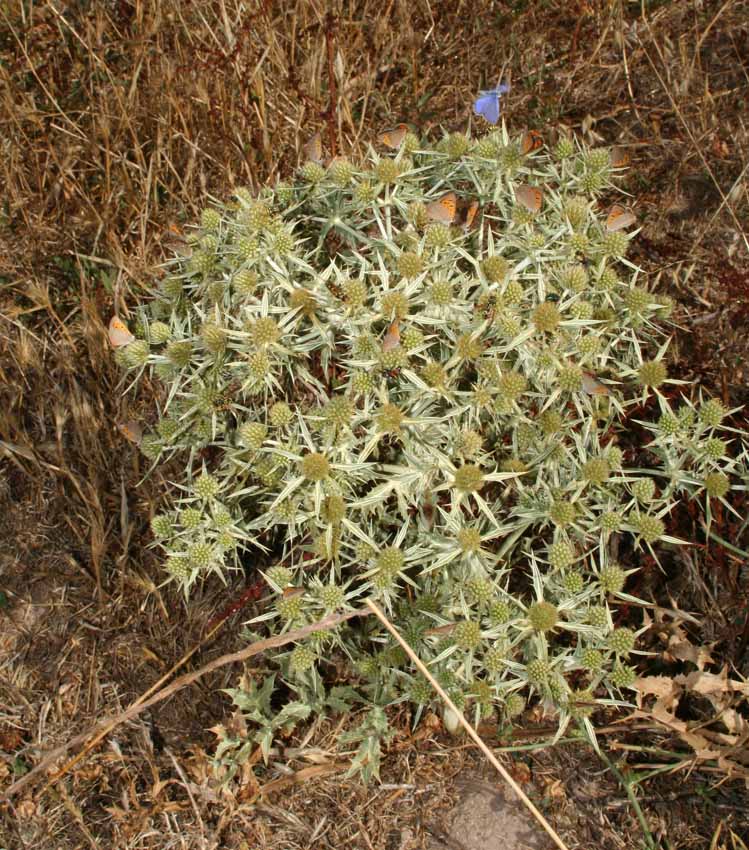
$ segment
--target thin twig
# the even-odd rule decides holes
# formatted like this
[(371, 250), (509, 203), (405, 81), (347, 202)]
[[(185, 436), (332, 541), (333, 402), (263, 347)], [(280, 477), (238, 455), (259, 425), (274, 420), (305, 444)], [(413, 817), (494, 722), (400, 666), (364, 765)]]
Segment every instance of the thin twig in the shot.
[(30, 783), (36, 776), (50, 768), (54, 762), (72, 748), (93, 739), (83, 752), (66, 763), (49, 781), (41, 793), (57, 781), (99, 741), (119, 725), (134, 718), (146, 709), (160, 702), (206, 675), (221, 667), (245, 660), (269, 649), (276, 648), (301, 639), (314, 632), (331, 628), (343, 622), (358, 616), (368, 616), (370, 612), (362, 608), (326, 617), (319, 621), (282, 635), (255, 642), (242, 650), (221, 656), (193, 672), (185, 674), (147, 699), (139, 698), (124, 711), (111, 718), (106, 718), (84, 732), (46, 754), (40, 763), (27, 774), (7, 788), (0, 797), (0, 801), (8, 801)]
[(537, 821), (552, 839), (560, 850), (567, 850), (565, 843), (537, 808), (498, 760), (473, 727), (467, 720), (448, 695), (435, 679), (411, 647), (403, 638), (376, 603), (368, 599), (366, 604), (398, 642), (419, 670), (425, 677), (448, 707), (452, 710), (465, 730), (489, 761), (511, 788)]

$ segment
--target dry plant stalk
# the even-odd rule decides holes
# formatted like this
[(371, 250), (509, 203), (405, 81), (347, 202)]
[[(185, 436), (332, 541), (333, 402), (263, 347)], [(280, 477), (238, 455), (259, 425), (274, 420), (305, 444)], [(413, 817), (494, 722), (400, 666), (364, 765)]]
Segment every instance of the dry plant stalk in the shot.
[(51, 751), (30, 772), (8, 787), (0, 797), (0, 801), (8, 801), (26, 787), (37, 776), (51, 767), (54, 762), (72, 748), (88, 741), (84, 750), (64, 765), (49, 781), (41, 793), (55, 783), (86, 755), (93, 747), (115, 728), (125, 722), (133, 719), (146, 709), (158, 703), (210, 673), (226, 665), (243, 661), (260, 653), (304, 638), (314, 632), (328, 629), (355, 617), (369, 615), (370, 611), (362, 608), (330, 616), (279, 636), (255, 642), (242, 650), (221, 656), (193, 672), (185, 674), (170, 684), (162, 688), (145, 700), (141, 697), (118, 715), (100, 721), (91, 728)]
[(376, 603), (370, 599), (366, 599), (366, 604), (398, 642), (422, 674), (429, 682), (446, 705), (452, 710), (467, 733), (492, 765), (512, 789), (516, 795), (555, 843), (562, 850), (568, 850), (567, 846), (541, 813), (499, 761), (448, 695), (435, 679), (411, 647), (403, 638)]

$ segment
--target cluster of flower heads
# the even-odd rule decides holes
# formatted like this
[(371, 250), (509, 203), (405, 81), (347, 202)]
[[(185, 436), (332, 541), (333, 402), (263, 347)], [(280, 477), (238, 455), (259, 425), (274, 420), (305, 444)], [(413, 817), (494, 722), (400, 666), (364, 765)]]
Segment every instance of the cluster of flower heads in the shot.
[[(636, 676), (630, 660), (637, 634), (617, 625), (617, 603), (639, 601), (625, 591), (631, 571), (610, 558), (612, 536), (641, 548), (667, 540), (667, 519), (678, 497), (726, 500), (738, 461), (720, 402), (687, 399), (666, 371), (664, 327), (670, 300), (649, 290), (639, 268), (626, 258), (630, 234), (607, 227), (597, 199), (613, 189), (614, 168), (607, 149), (586, 150), (564, 138), (553, 151), (525, 153), (505, 128), (477, 140), (456, 133), (429, 147), (409, 132), (396, 152), (371, 153), (361, 165), (342, 159), (304, 164), (295, 182), (207, 209), (180, 256), (168, 263), (154, 301), (139, 313), (138, 339), (117, 352), (131, 370), (150, 369), (165, 385), (162, 416), (141, 447), (154, 462), (184, 460), (181, 496), (152, 523), (169, 575), (185, 587), (266, 552), (267, 606), (252, 628), (278, 634), (375, 597), (456, 701), (481, 717), (496, 711), (511, 719), (534, 697), (559, 711), (562, 729), (571, 716), (585, 720), (596, 702), (616, 700)], [(297, 688), (318, 686), (328, 665), (346, 658), (352, 681), (378, 705), (403, 699), (424, 707), (434, 696), (402, 651), (370, 617), (312, 637), (278, 656), (275, 663)], [(520, 202), (520, 186), (543, 190), (538, 211)], [(655, 398), (655, 421), (640, 422), (644, 403)], [(639, 446), (628, 432), (636, 422)]]

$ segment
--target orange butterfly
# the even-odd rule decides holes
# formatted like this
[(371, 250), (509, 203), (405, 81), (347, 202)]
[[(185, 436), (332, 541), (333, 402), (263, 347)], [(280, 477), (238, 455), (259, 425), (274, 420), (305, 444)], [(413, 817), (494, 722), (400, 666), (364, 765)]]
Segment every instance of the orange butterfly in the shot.
[(607, 217), (605, 227), (608, 232), (613, 232), (621, 230), (635, 224), (637, 220), (634, 214), (630, 210), (620, 205), (616, 204), (611, 207)]
[(382, 348), (382, 352), (388, 352), (400, 346), (400, 341), (399, 320), (395, 319), (390, 325), (383, 339)]
[(444, 625), (432, 628), (425, 630), (424, 634), (428, 636), (432, 636), (443, 635), (451, 633), (456, 627), (457, 623), (449, 623)]
[(433, 221), (449, 225), (454, 221), (457, 209), (457, 197), (454, 192), (448, 192), (439, 199), (426, 205), (426, 210), (428, 218)]
[(128, 420), (128, 421), (117, 424), (118, 430), (130, 441), (139, 446), (143, 436), (143, 431), (141, 426), (136, 422), (132, 420)]
[(520, 202), (529, 212), (536, 213), (541, 209), (543, 198), (543, 191), (537, 187), (532, 187), (525, 184), (521, 184), (515, 188), (515, 194), (516, 200)]
[(284, 598), (294, 598), (303, 595), (306, 590), (302, 587), (289, 586), (284, 588), (282, 592)]
[(540, 133), (535, 130), (528, 130), (523, 136), (521, 142), (521, 151), (524, 156), (534, 152), (543, 146), (543, 139)]
[(473, 200), (464, 208), (464, 219), (463, 226), (465, 231), (470, 230), (474, 223), (479, 209), (479, 203), (477, 200)]
[(108, 326), (108, 334), (111, 345), (115, 348), (125, 346), (133, 342), (135, 338), (126, 325), (117, 315), (113, 315)]
[(583, 372), (582, 381), (583, 390), (589, 395), (601, 395), (606, 396), (610, 395), (610, 391), (608, 387), (601, 382), (593, 375), (587, 372)]
[(320, 132), (318, 131), (308, 140), (304, 146), (304, 153), (307, 160), (313, 162), (320, 164), (322, 161), (323, 154), (322, 149), (322, 140)]
[(409, 130), (407, 124), (401, 123), (392, 128), (387, 129), (378, 134), (377, 139), (379, 143), (396, 150), (399, 149)]
[(618, 145), (614, 145), (611, 150), (610, 155), (611, 164), (613, 168), (625, 168), (631, 163), (631, 157), (629, 151)]

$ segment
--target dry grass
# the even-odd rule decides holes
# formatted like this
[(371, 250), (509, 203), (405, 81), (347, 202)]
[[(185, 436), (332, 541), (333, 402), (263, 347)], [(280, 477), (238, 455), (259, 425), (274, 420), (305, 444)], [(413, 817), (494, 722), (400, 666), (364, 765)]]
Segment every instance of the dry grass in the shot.
[[(138, 483), (144, 470), (137, 453), (124, 446), (113, 425), (128, 405), (152, 417), (154, 388), (146, 385), (135, 399), (122, 400), (103, 329), (114, 305), (123, 312), (151, 285), (170, 228), (194, 219), (209, 195), (223, 197), (234, 184), (260, 185), (292, 171), (304, 138), (324, 126), (328, 147), (355, 151), (383, 125), (406, 119), (429, 134), (466, 125), (473, 94), (506, 67), (514, 83), (507, 118), (514, 127), (568, 124), (592, 141), (626, 143), (636, 159), (628, 184), (644, 223), (639, 259), (679, 302), (677, 352), (680, 378), (701, 380), (731, 405), (748, 402), (746, 325), (749, 309), (746, 238), (749, 65), (749, 5), (745, 2), (496, 2), (264, 0), (53, 2), (0, 1), (0, 169), (5, 190), (0, 215), (0, 587), (9, 602), (0, 612), (0, 781), (7, 784), (48, 749), (132, 701), (200, 640), (211, 617), (231, 600), (231, 591), (206, 586), (187, 610), (170, 589), (159, 589), (159, 570), (148, 548), (148, 523), (163, 482)], [(306, 746), (294, 741), (227, 794), (212, 786), (208, 758), (213, 736), (204, 730), (227, 710), (216, 689), (234, 685), (237, 670), (223, 670), (117, 734), (48, 793), (17, 799), (0, 824), (0, 845), (11, 847), (133, 847), (418, 847), (440, 838), (440, 813), (456, 795), (453, 778), (473, 756), (443, 738), (412, 741), (403, 716), (400, 737), (385, 766), (385, 788), (361, 788), (333, 773), (333, 732), (323, 727)], [(747, 566), (734, 553), (715, 547), (693, 550), (688, 564), (675, 564), (667, 578), (645, 565), (642, 590), (699, 614), (691, 638), (715, 642), (714, 657), (748, 676)], [(625, 847), (636, 830), (622, 790), (610, 780), (592, 808), (568, 791), (577, 818), (559, 818), (570, 846)], [(704, 847), (718, 822), (735, 817), (736, 790), (715, 787), (718, 776), (698, 764), (686, 788), (704, 801), (700, 810), (667, 805), (674, 847)], [(547, 778), (586, 769), (583, 752), (534, 763), (531, 792), (543, 801)], [(195, 659), (196, 666), (237, 647), (236, 618)], [(258, 787), (312, 765), (317, 774), (254, 803)], [(633, 730), (618, 741), (674, 749), (678, 741)], [(654, 825), (669, 789), (665, 779), (642, 804)], [(739, 528), (719, 517), (717, 532), (740, 547)], [(692, 539), (703, 540), (698, 523), (685, 512), (680, 521)], [(736, 848), (726, 826), (714, 846)]]

